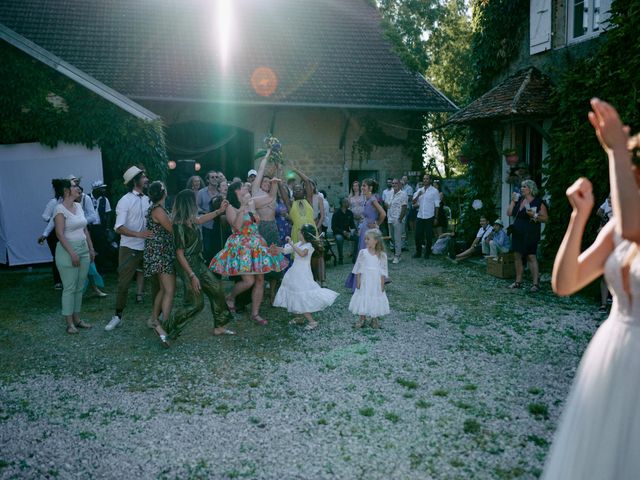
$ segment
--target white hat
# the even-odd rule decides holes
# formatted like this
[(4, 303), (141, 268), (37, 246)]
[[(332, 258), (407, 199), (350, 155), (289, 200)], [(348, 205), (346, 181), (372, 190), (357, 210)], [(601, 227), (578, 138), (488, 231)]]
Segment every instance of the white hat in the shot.
[(247, 178), (253, 175), (256, 176), (257, 176), (257, 172), (258, 173), (255, 169), (251, 169), (251, 171), (250, 169), (247, 175)]
[(493, 226), (494, 225), (498, 224), (499, 225), (502, 227), (504, 227), (504, 225), (502, 221), (500, 220), (502, 219), (497, 219), (493, 222)]
[(69, 181), (78, 180), (79, 180), (79, 177), (76, 176), (72, 174), (71, 174), (70, 175), (69, 174), (67, 178)]
[(136, 166), (132, 166), (125, 172), (123, 176), (124, 182), (126, 184), (130, 182), (135, 176), (144, 171), (142, 170)]
[(91, 184), (92, 190), (93, 190), (108, 186), (103, 182), (103, 180), (102, 179), (98, 179)]

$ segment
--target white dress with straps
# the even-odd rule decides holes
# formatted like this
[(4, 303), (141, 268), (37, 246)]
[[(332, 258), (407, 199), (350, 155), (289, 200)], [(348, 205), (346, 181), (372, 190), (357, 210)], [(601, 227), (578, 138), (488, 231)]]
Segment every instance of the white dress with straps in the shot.
[(614, 233), (615, 248), (604, 264), (605, 277), (614, 298), (610, 316), (599, 328), (585, 351), (568, 398), (550, 451), (542, 478), (546, 480), (555, 479), (604, 479), (628, 480), (640, 478), (640, 253), (636, 252), (629, 271), (629, 292), (625, 292), (622, 269), (635, 245)]

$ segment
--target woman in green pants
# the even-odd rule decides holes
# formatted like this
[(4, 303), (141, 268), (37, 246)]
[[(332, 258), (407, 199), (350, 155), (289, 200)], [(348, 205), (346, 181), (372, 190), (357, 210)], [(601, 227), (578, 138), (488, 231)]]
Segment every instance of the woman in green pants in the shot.
[(61, 276), (63, 286), (62, 299), (62, 314), (67, 322), (67, 334), (78, 334), (77, 328), (90, 328), (91, 326), (80, 319), (80, 314), (85, 282), (87, 278), (90, 263), (94, 261), (95, 254), (89, 233), (87, 229), (87, 222), (82, 208), (76, 201), (81, 192), (75, 180), (63, 179), (56, 179), (52, 182), (58, 198), (62, 198), (62, 202), (55, 206), (54, 213), (55, 230), (58, 241), (55, 252), (55, 262)]
[(176, 196), (173, 208), (173, 226), (174, 242), (176, 249), (176, 258), (180, 266), (178, 272), (182, 279), (185, 286), (184, 304), (165, 325), (168, 334), (172, 337), (177, 337), (189, 321), (204, 309), (203, 292), (209, 299), (213, 316), (214, 328), (213, 335), (235, 335), (233, 331), (226, 329), (225, 325), (231, 320), (232, 316), (225, 301), (224, 291), (220, 280), (216, 278), (208, 268), (202, 254), (202, 242), (197, 226), (224, 214), (228, 203), (225, 199), (219, 209), (198, 217), (194, 191), (188, 190), (183, 190)]

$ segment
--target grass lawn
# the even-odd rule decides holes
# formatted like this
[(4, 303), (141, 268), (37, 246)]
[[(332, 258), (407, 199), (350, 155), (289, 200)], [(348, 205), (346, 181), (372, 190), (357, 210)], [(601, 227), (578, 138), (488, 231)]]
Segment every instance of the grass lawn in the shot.
[(350, 265), (328, 268), (328, 286), (341, 294), (334, 306), (316, 317), (321, 326), (312, 333), (288, 324), (288, 313), (264, 305), (263, 314), (271, 323), (263, 328), (239, 313), (233, 325), (238, 337), (213, 337), (209, 306), (166, 351), (146, 324), (151, 300), (140, 306), (133, 302), (134, 285), (122, 327), (107, 333), (103, 328), (113, 313), (116, 278), (107, 274), (107, 299), (84, 297), (83, 318), (95, 327), (74, 336), (67, 335), (59, 311), (59, 292), (52, 290), (49, 269), (0, 270), (0, 478), (360, 478), (364, 479), (417, 478), (536, 478), (539, 474), (579, 358), (599, 321), (593, 305), (581, 298), (563, 299), (554, 296), (547, 285), (537, 294), (506, 289), (509, 282), (487, 276), (477, 263), (454, 265), (437, 258), (426, 262), (405, 257), (399, 265), (389, 265), (392, 281), (387, 291), (393, 313), (382, 320), (382, 330), (353, 330), (354, 317), (346, 310), (351, 295), (342, 286)]

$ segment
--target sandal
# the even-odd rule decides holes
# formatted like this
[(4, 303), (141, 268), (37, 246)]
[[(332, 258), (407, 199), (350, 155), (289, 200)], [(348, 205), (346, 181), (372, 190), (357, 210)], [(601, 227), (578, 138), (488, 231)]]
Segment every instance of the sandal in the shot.
[(538, 284), (534, 284), (530, 289), (530, 292), (533, 293), (538, 292), (539, 290), (539, 286)]
[(78, 331), (74, 325), (68, 325), (66, 329), (66, 333), (69, 334), (76, 334), (80, 333)]
[(299, 325), (297, 326), (304, 325), (305, 321), (303, 317), (295, 317), (288, 323), (291, 325)]
[(219, 336), (228, 335), (232, 336), (236, 335), (236, 332), (225, 328), (225, 329), (218, 333), (215, 332), (216, 329), (214, 329), (214, 336)]
[(318, 327), (318, 323), (314, 321), (309, 323), (305, 326), (305, 330), (310, 331), (315, 329)]
[(78, 328), (89, 329), (93, 326), (81, 320), (77, 321), (79, 322), (74, 323), (74, 326)]
[(363, 319), (359, 318), (355, 323), (353, 327), (357, 329), (363, 328), (365, 323), (365, 319)]
[(235, 304), (233, 301), (231, 301), (229, 297), (225, 297), (225, 302), (229, 310), (232, 314), (236, 314), (237, 312)]
[(155, 326), (154, 326), (153, 330), (159, 338), (161, 342), (161, 345), (165, 348), (169, 348), (170, 344), (168, 340), (168, 336), (165, 332), (165, 334), (161, 334), (158, 330), (159, 325)]
[(380, 324), (378, 319), (377, 318), (373, 318), (375, 319), (372, 319), (370, 325), (372, 329), (378, 329), (380, 328)]
[(519, 282), (514, 282), (507, 288), (514, 289), (518, 289), (522, 288), (522, 284)]
[(268, 324), (268, 321), (266, 320), (259, 316), (261, 315), (252, 315), (251, 319), (260, 325), (264, 325), (263, 326)]

